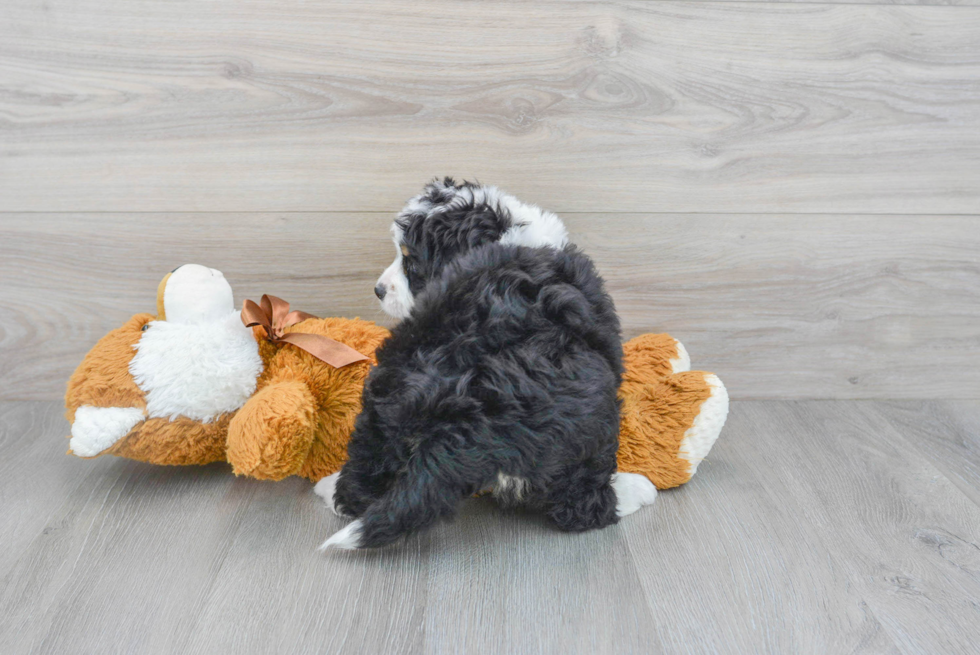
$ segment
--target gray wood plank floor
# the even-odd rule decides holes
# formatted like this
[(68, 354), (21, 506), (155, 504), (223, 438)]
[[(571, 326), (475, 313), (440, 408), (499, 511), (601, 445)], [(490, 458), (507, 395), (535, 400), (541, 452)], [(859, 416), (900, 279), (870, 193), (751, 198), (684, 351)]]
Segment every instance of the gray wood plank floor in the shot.
[(86, 462), (64, 455), (66, 425), (57, 402), (0, 402), (0, 443), (6, 455), (0, 463), (0, 653), (264, 652), (531, 653), (973, 653), (980, 638), (980, 454), (980, 402), (900, 404), (869, 401), (746, 401), (734, 403), (727, 431), (690, 485), (661, 494), (656, 504), (606, 530), (578, 535), (557, 534), (538, 515), (500, 511), (489, 499), (466, 501), (457, 520), (379, 552), (320, 555), (314, 549), (321, 539), (343, 523), (323, 508), (304, 480), (267, 483), (235, 478), (223, 464), (196, 468), (160, 468), (108, 457)]

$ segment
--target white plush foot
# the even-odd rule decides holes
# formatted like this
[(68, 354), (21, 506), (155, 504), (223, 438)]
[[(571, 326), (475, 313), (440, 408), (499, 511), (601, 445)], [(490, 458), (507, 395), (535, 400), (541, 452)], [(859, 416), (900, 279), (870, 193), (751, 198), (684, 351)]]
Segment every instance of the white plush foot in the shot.
[(334, 497), (337, 480), (339, 476), (339, 471), (320, 479), (314, 487), (314, 491), (318, 496), (322, 498), (324, 502), (334, 514), (341, 516), (334, 503)]
[(619, 472), (613, 475), (611, 483), (617, 498), (616, 512), (619, 518), (629, 515), (646, 505), (653, 504), (656, 498), (657, 490), (653, 483), (643, 475), (631, 473)]
[(676, 374), (677, 373), (690, 371), (691, 361), (688, 352), (684, 346), (680, 341), (675, 339), (675, 343), (677, 351), (677, 356), (669, 360), (672, 367), (672, 372)]
[(143, 409), (111, 407), (105, 408), (86, 405), (76, 409), (75, 419), (71, 427), (70, 448), (75, 455), (82, 457), (94, 457), (111, 447), (128, 433), (133, 427), (144, 419)]
[(362, 525), (361, 519), (359, 519), (353, 521), (344, 528), (333, 535), (320, 546), (318, 550), (323, 551), (332, 548), (350, 550), (360, 548), (360, 540)]
[(690, 475), (694, 475), (700, 462), (705, 458), (717, 439), (726, 421), (729, 409), (729, 400), (726, 388), (718, 377), (713, 374), (705, 374), (705, 380), (711, 389), (710, 396), (702, 404), (698, 415), (695, 419), (693, 425), (686, 431), (679, 448), (678, 457), (690, 461)]

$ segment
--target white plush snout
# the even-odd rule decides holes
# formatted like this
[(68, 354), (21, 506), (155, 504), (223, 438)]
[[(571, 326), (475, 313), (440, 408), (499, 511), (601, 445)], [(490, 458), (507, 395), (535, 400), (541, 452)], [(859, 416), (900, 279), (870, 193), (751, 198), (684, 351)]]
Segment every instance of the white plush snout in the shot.
[(188, 264), (180, 267), (171, 274), (164, 291), (164, 309), (168, 323), (197, 323), (211, 321), (222, 317), (235, 310), (232, 289), (220, 271), (196, 264)]

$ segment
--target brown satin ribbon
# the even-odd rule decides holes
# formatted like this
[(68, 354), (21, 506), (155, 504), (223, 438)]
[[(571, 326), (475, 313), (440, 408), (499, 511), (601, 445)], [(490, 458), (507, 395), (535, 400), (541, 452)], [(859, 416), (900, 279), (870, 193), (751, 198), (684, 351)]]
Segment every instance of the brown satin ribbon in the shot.
[(325, 336), (298, 332), (284, 333), (285, 329), (305, 320), (318, 317), (298, 310), (289, 311), (289, 303), (277, 297), (264, 294), (261, 299), (261, 306), (248, 299), (244, 301), (241, 316), (243, 323), (248, 327), (261, 326), (265, 329), (268, 339), (273, 342), (285, 342), (298, 347), (336, 368), (342, 367), (355, 362), (369, 360), (367, 356), (344, 344)]

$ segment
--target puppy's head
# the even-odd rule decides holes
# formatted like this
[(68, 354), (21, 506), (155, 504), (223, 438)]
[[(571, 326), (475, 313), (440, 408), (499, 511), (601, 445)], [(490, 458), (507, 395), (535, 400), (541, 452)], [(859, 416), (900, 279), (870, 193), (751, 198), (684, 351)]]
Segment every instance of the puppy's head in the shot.
[(563, 248), (567, 243), (567, 232), (561, 220), (554, 214), (524, 203), (495, 187), (455, 181), (451, 177), (431, 183), (417, 196), (410, 200), (394, 221), (391, 230), (396, 252), (395, 260), (382, 274), (374, 289), (385, 312), (396, 318), (406, 318), (414, 305), (416, 295), (454, 259), (477, 247), (492, 243), (538, 247)]

